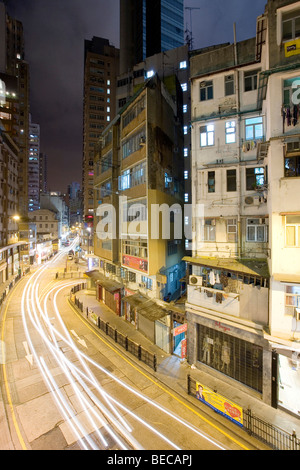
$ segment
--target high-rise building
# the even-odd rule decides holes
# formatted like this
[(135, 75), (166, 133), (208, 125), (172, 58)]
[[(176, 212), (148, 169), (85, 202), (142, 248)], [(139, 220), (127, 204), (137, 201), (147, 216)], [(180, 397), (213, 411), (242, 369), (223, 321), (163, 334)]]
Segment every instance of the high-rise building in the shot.
[(14, 106), (14, 115), (15, 123), (10, 133), (19, 150), (18, 155), (18, 209), (19, 215), (27, 216), (28, 207), (28, 160), (29, 144), (28, 140), (29, 126), (29, 65), (25, 60), (23, 27), (21, 22), (10, 17), (3, 2), (0, 2), (0, 73), (6, 74), (6, 79), (2, 78), (3, 81), (9, 80), (9, 75), (17, 78), (17, 86), (14, 97), (16, 102)]
[(85, 40), (84, 59), (84, 105), (83, 128), (83, 151), (82, 174), (83, 220), (88, 226), (92, 227), (93, 223), (94, 211), (93, 199), (94, 195), (93, 185), (94, 171), (94, 148), (101, 134), (104, 129), (114, 117), (116, 113), (116, 80), (119, 70), (119, 50), (109, 43), (107, 39), (96, 37), (91, 40)]
[(29, 133), (29, 145), (28, 168), (28, 210), (32, 211), (36, 210), (40, 208), (40, 170), (39, 166), (40, 146), (40, 125), (32, 123), (30, 118)]
[(39, 189), (40, 193), (46, 193), (48, 190), (48, 179), (47, 177), (48, 173), (47, 168), (48, 170), (48, 156), (44, 153), (40, 152), (39, 157)]
[(183, 0), (120, 0), (120, 74), (125, 73), (133, 68), (133, 66), (147, 58), (160, 52), (165, 51), (182, 46), (184, 43), (184, 4)]

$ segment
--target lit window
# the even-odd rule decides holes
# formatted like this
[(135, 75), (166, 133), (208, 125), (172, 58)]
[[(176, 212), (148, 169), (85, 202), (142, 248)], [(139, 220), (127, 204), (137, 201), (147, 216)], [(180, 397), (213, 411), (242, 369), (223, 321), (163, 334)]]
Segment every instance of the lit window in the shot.
[(214, 125), (209, 125), (205, 126), (201, 126), (200, 129), (200, 145), (201, 147), (212, 146), (214, 145)]
[(110, 85), (110, 80), (107, 80), (107, 85)]
[(180, 64), (180, 69), (186, 69), (187, 67), (187, 61), (181, 61)]
[(227, 123), (226, 121), (225, 134), (226, 132), (225, 138), (226, 144), (235, 143), (236, 141), (236, 122), (234, 121), (228, 121)]
[(110, 119), (110, 116), (107, 116), (107, 120), (109, 123)]
[(245, 136), (246, 140), (253, 140), (262, 139), (263, 137), (263, 118), (261, 117), (256, 117), (254, 118), (250, 118), (245, 120)]
[(107, 94), (110, 94), (110, 89), (107, 89)]
[(184, 148), (184, 157), (188, 157), (189, 152), (188, 154), (188, 148)]
[(184, 179), (188, 179), (188, 171), (184, 171)]
[(187, 135), (188, 133), (188, 128), (189, 127), (185, 126), (183, 128), (184, 135)]
[(300, 247), (300, 216), (296, 216), (292, 215), (290, 216), (286, 216), (285, 234), (286, 236), (285, 246), (288, 247)]
[(182, 91), (185, 91), (183, 92), (187, 91), (187, 83), (183, 83), (182, 85), (181, 83)]
[(109, 114), (110, 110), (110, 107), (107, 107), (107, 111)]
[(253, 190), (258, 186), (262, 186), (266, 183), (266, 179), (265, 170), (262, 166), (257, 168), (247, 168), (246, 171), (246, 190)]
[(187, 113), (187, 104), (186, 104), (184, 105), (183, 106), (183, 113)]
[(146, 75), (147, 78), (150, 78), (154, 76), (154, 70), (149, 70)]
[(184, 201), (187, 202), (188, 202), (189, 198), (189, 197), (188, 193), (185, 193), (184, 196)]

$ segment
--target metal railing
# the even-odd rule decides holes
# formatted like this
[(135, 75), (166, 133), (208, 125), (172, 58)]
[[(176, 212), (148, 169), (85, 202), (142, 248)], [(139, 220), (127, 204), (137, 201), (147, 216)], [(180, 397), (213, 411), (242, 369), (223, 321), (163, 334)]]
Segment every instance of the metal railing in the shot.
[[(300, 439), (297, 437), (295, 432), (289, 433), (269, 423), (254, 415), (250, 409), (243, 409), (243, 417), (242, 428), (250, 435), (258, 439), (275, 450), (300, 450)], [(196, 398), (196, 380), (188, 374), (187, 379), (187, 390), (188, 394)]]
[(84, 305), (75, 295), (75, 293), (85, 288), (86, 284), (84, 282), (73, 287), (70, 292), (70, 301), (73, 302), (81, 313), (86, 313), (87, 320), (92, 316), (97, 317), (96, 322), (94, 319), (93, 322), (97, 327), (118, 344), (131, 354), (150, 367), (155, 371), (157, 370), (157, 359), (155, 354), (148, 351), (141, 345), (133, 341), (129, 337), (112, 326), (107, 322), (101, 319), (100, 316), (94, 314), (88, 307), (84, 307)]

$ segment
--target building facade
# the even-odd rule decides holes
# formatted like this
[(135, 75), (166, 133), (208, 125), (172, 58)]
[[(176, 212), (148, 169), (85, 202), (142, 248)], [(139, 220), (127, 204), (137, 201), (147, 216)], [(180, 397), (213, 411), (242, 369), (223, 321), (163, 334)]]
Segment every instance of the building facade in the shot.
[[(141, 297), (141, 302), (151, 300), (155, 314), (140, 315), (150, 338), (154, 336), (154, 327), (170, 329), (170, 325), (165, 325), (162, 320), (167, 315), (165, 310), (156, 304), (156, 300), (167, 301), (179, 297), (181, 289), (181, 280), (185, 273), (185, 264), (181, 261), (184, 254), (183, 227), (183, 159), (177, 156), (183, 151), (182, 110), (180, 117), (177, 112), (177, 107), (165, 85), (155, 75), (145, 83), (109, 126), (104, 131), (97, 147), (95, 166), (95, 207), (96, 219), (94, 239), (94, 254), (99, 258), (99, 266), (97, 284), (97, 299), (102, 300), (107, 298), (106, 290), (114, 289), (116, 304), (109, 303), (115, 312), (140, 328), (136, 310), (136, 296)], [(182, 94), (179, 83), (178, 92)], [(113, 286), (107, 284), (113, 282)]]
[(94, 148), (103, 130), (116, 114), (116, 79), (119, 69), (119, 50), (112, 46), (107, 39), (93, 37), (93, 40), (85, 40), (84, 61), (84, 105), (83, 128), (83, 149), (82, 174), (83, 221), (87, 227), (93, 228), (94, 207), (93, 192), (94, 162)]
[(28, 167), (28, 211), (34, 211), (40, 209), (40, 126), (31, 122), (31, 118), (30, 117), (29, 132), (29, 144)]
[(297, 313), (299, 294), (299, 255), (297, 238), (299, 205), (292, 195), (299, 189), (297, 133), (298, 120), (296, 114), (298, 101), (293, 108), (293, 91), (297, 91), (299, 71), (299, 55), (294, 52), (297, 35), (294, 27), (299, 9), (299, 2), (269, 1), (263, 15), (257, 19), (257, 37), (234, 44), (225, 44), (191, 52), (192, 152), (193, 249), (191, 256), (184, 258), (189, 268), (189, 275), (186, 308), (188, 320), (188, 357), (190, 362), (225, 381), (234, 380), (234, 384), (275, 407), (281, 405), (294, 413), (298, 413), (295, 396), (286, 394), (289, 384), (282, 385), (282, 376), (291, 378), (293, 359), (299, 352), (299, 324)]

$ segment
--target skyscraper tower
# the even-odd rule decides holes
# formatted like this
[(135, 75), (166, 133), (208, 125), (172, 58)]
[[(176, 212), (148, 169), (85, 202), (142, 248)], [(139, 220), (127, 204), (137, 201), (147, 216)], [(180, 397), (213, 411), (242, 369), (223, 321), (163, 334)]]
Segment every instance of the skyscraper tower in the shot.
[(103, 130), (115, 116), (116, 112), (116, 80), (119, 70), (119, 50), (109, 43), (107, 39), (97, 37), (93, 37), (92, 40), (85, 40), (84, 57), (84, 93), (83, 138), (82, 191), (83, 189), (83, 221), (92, 226), (93, 224), (94, 200), (93, 177), (94, 179), (94, 147), (98, 140)]
[(184, 0), (120, 0), (120, 74), (125, 73), (133, 68), (133, 66), (142, 61), (149, 56), (184, 45)]

